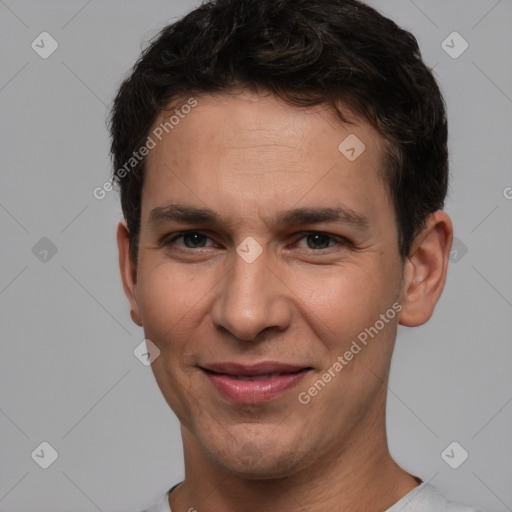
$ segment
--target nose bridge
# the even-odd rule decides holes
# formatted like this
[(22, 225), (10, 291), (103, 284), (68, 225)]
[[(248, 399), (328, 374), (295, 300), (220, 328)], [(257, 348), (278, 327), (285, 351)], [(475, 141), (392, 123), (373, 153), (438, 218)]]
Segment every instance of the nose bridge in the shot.
[(280, 331), (285, 329), (290, 319), (290, 313), (283, 284), (277, 278), (269, 268), (271, 262), (263, 250), (255, 257), (255, 247), (251, 247), (251, 241), (241, 243), (233, 257), (232, 270), (227, 274), (212, 311), (214, 323), (228, 330), (239, 339), (254, 340), (260, 332), (272, 326)]

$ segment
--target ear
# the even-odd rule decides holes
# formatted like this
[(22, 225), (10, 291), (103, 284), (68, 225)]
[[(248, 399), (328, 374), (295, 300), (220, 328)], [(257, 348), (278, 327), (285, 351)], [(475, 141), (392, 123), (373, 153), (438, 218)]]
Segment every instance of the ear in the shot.
[(134, 323), (142, 327), (141, 317), (136, 298), (137, 276), (137, 268), (131, 256), (129, 246), (130, 234), (126, 223), (124, 220), (119, 223), (117, 231), (117, 240), (119, 255), (119, 263), (124, 292), (128, 299), (131, 309), (130, 314)]
[(401, 300), (403, 308), (400, 312), (398, 319), (400, 324), (411, 327), (422, 325), (429, 320), (432, 315), (437, 302), (445, 285), (450, 252), (453, 238), (453, 227), (450, 218), (445, 212), (438, 210), (428, 216), (426, 226), (414, 241), (409, 255), (405, 261)]

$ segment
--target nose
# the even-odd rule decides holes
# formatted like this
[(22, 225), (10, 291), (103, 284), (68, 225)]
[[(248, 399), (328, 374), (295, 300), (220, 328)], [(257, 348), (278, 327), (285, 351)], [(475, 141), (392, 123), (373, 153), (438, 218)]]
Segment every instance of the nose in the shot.
[(212, 308), (212, 317), (215, 325), (228, 331), (238, 339), (248, 341), (257, 341), (261, 338), (260, 334), (265, 330), (275, 330), (282, 333), (290, 324), (291, 314), (289, 297), (291, 293), (289, 289), (280, 277), (277, 271), (270, 269), (268, 260), (264, 251), (255, 261), (249, 263), (235, 253), (232, 270), (225, 277), (218, 289), (218, 293)]

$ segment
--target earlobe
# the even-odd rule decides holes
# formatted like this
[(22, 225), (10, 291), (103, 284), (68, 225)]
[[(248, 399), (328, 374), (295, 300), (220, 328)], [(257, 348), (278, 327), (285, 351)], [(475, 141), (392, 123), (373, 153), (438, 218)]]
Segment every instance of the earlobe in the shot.
[(130, 316), (133, 322), (140, 327), (144, 326), (143, 325), (139, 314), (137, 309), (137, 313), (133, 308), (130, 311)]
[(124, 220), (119, 223), (117, 231), (117, 240), (119, 255), (119, 264), (123, 288), (130, 305), (130, 315), (134, 323), (141, 327), (143, 326), (136, 297), (137, 283), (137, 270), (136, 265), (131, 256), (129, 244), (130, 240), (130, 234), (126, 223)]
[(399, 316), (399, 321), (401, 325), (412, 327), (421, 325), (428, 321), (432, 315), (436, 304), (441, 294), (445, 284), (450, 251), (453, 237), (453, 229), (450, 217), (444, 212), (439, 210), (429, 215), (427, 219), (426, 226), (414, 240), (410, 254), (406, 259), (404, 266), (404, 276), (401, 296), (403, 308)]

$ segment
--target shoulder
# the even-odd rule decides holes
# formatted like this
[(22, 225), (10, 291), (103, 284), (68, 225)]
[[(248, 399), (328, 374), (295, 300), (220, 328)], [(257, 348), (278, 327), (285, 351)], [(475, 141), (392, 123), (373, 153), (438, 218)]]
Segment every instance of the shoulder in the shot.
[(169, 503), (169, 496), (171, 492), (179, 486), (183, 482), (179, 482), (171, 487), (161, 498), (159, 502), (148, 508), (141, 511), (142, 512), (172, 512)]
[(436, 487), (428, 483), (423, 483), (414, 489), (389, 509), (385, 512), (476, 512), (481, 512), (476, 509), (465, 505), (447, 500), (438, 490)]
[(170, 491), (167, 491), (162, 497), (159, 502), (155, 504), (150, 507), (143, 510), (140, 512), (172, 512), (170, 508), (168, 499)]

